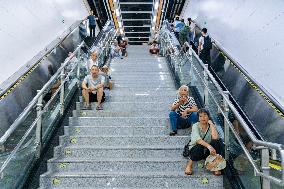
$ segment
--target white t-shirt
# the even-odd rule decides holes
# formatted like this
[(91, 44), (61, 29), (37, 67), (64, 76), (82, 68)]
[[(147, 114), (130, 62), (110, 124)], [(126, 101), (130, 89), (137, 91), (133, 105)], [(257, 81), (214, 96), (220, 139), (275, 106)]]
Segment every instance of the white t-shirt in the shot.
[(207, 33), (205, 36), (201, 36), (199, 39), (199, 44), (201, 44), (201, 49), (200, 50), (204, 49), (203, 48), (204, 42), (204, 38), (208, 36)]
[(86, 68), (88, 72), (92, 67), (94, 65), (98, 66), (98, 62), (96, 61), (94, 61), (90, 58), (87, 62)]
[(103, 84), (104, 86), (105, 81), (105, 77), (101, 75), (98, 75), (98, 77), (94, 79), (91, 75), (87, 75), (84, 79), (84, 81), (88, 87), (94, 87), (99, 84)]

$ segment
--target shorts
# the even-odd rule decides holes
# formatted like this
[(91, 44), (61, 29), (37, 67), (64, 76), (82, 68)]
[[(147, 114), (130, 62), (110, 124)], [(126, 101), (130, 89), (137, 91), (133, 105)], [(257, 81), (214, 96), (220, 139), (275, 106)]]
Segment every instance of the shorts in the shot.
[[(97, 93), (93, 94), (95, 93), (89, 93), (89, 102), (97, 102)], [(105, 94), (103, 91), (103, 95), (101, 103), (102, 102), (106, 101), (105, 100)]]

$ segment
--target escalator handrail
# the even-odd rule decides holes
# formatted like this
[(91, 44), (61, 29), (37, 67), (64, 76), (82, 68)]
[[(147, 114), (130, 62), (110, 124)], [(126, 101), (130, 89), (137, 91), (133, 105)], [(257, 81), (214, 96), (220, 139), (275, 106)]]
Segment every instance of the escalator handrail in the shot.
[[(281, 162), (281, 168), (284, 170), (284, 152), (283, 145), (281, 144), (259, 140), (250, 129), (246, 122), (245, 121), (231, 102), (228, 97), (208, 69), (204, 64), (202, 61), (192, 48), (190, 48), (190, 52), (191, 51), (193, 56), (197, 59), (199, 64), (203, 69), (211, 80), (217, 89), (218, 91), (222, 96), (224, 100), (232, 111), (244, 129), (245, 131), (253, 142), (255, 144), (262, 147), (278, 150), (280, 152)], [(233, 133), (238, 140), (242, 145), (241, 146), (253, 167), (257, 175), (258, 175), (265, 178), (275, 182), (276, 183), (282, 186), (284, 186), (284, 171), (283, 172), (282, 170), (282, 175), (281, 179), (271, 176), (265, 174), (258, 169), (252, 157), (246, 149), (244, 144), (237, 133), (233, 131)], [(232, 124), (229, 124), (230, 130), (234, 131)], [(169, 41), (172, 47), (173, 46), (172, 41), (171, 41)], [(189, 58), (187, 53), (185, 57)], [(167, 28), (164, 29), (168, 30)], [(170, 39), (169, 35), (168, 38)]]
[[(282, 104), (272, 95), (257, 81), (244, 69), (238, 61), (229, 54), (221, 44), (220, 42), (215, 39), (211, 36), (211, 37), (210, 37), (212, 41), (216, 48), (220, 50), (224, 55), (227, 58), (242, 72), (245, 76), (246, 77), (253, 83), (254, 83), (261, 92), (268, 97), (271, 102), (276, 107), (280, 110), (283, 115), (284, 115), (284, 108)], [(200, 25), (198, 23), (194, 22), (197, 28), (201, 29)]]
[[(11, 135), (20, 125), (26, 118), (29, 114), (30, 112), (37, 103), (40, 96), (44, 94), (51, 86), (58, 78), (61, 73), (62, 70), (67, 66), (70, 61), (74, 56), (80, 49), (85, 43), (84, 40), (76, 49), (73, 53), (73, 55), (69, 57), (64, 61), (62, 65), (57, 71), (51, 78), (42, 88), (28, 105), (19, 116), (13, 123), (0, 139), (0, 146), (4, 144)], [(100, 47), (105, 44), (103, 43), (99, 43)], [(111, 22), (107, 22), (107, 27), (109, 26)], [(108, 32), (113, 31), (111, 30), (107, 32), (110, 33)]]

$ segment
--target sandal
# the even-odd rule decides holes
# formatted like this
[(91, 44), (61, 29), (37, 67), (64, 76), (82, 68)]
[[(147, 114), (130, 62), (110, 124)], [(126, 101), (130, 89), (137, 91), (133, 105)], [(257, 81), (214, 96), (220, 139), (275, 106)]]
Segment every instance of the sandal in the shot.
[(171, 136), (175, 136), (177, 133), (177, 131), (172, 131), (172, 133), (171, 131), (169, 135)]
[(98, 105), (96, 108), (96, 110), (103, 110), (103, 109), (102, 105)]

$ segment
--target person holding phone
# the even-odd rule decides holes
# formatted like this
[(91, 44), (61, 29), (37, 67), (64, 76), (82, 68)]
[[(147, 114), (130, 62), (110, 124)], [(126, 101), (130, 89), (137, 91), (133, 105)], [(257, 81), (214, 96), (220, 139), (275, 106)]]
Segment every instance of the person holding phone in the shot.
[(197, 117), (197, 113), (198, 109), (195, 101), (194, 98), (189, 96), (189, 87), (185, 85), (183, 85), (179, 88), (178, 92), (178, 96), (175, 100), (173, 104), (171, 106), (171, 111), (169, 115), (172, 132), (171, 131), (170, 136), (173, 136), (177, 134), (177, 132), (178, 126), (182, 128), (186, 128), (195, 123), (198, 121)]
[[(195, 161), (199, 161), (205, 159), (210, 155), (215, 156), (216, 154), (223, 155), (220, 144), (221, 144), (219, 138), (218, 133), (216, 127), (212, 121), (211, 122), (210, 114), (208, 110), (204, 108), (201, 108), (198, 112), (198, 116), (199, 122), (195, 123), (192, 127), (191, 138), (191, 140), (189, 144), (189, 154), (190, 160), (189, 160), (185, 170), (185, 174), (188, 175), (192, 175), (193, 173), (192, 169), (193, 167), (193, 162)], [(221, 171), (219, 170), (217, 171), (213, 171), (213, 174), (217, 176), (221, 175)]]

